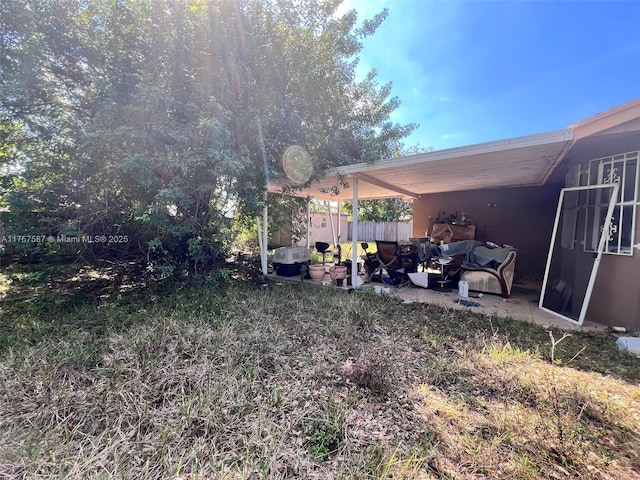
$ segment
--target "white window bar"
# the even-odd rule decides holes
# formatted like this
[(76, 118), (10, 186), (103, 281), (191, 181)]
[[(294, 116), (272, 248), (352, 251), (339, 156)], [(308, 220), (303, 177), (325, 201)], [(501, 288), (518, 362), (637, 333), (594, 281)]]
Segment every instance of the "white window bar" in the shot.
[[(591, 160), (589, 164), (587, 185), (619, 184), (619, 191), (613, 214), (606, 238), (604, 254), (633, 255), (636, 211), (639, 200), (638, 193), (640, 166), (640, 150)], [(587, 209), (587, 218), (591, 228), (585, 232), (584, 250), (590, 252), (595, 251), (602, 227), (605, 202), (601, 198), (602, 192), (592, 194)]]

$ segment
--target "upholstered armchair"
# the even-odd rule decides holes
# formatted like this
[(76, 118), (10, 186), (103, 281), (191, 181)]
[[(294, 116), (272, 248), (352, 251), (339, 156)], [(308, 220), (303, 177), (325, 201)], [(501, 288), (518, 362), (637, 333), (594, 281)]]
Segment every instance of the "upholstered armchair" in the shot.
[(468, 283), (469, 290), (482, 292), (499, 294), (504, 298), (509, 298), (514, 278), (515, 262), (518, 253), (513, 249), (507, 255), (504, 261), (495, 268), (480, 267), (465, 265), (460, 266), (462, 270), (460, 280)]

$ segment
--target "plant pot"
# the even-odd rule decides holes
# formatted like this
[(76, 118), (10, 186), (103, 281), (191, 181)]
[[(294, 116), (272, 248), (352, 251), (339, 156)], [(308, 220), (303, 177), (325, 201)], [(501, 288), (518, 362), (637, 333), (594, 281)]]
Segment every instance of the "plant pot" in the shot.
[(311, 279), (315, 281), (322, 281), (324, 278), (326, 272), (325, 271), (325, 265), (315, 264), (314, 265), (310, 265), (308, 268), (308, 272)]
[(347, 268), (346, 266), (342, 266), (338, 265), (340, 266), (336, 266), (330, 267), (329, 271), (330, 277), (333, 283), (336, 284), (337, 279), (339, 278), (344, 280), (347, 276)]
[[(344, 260), (343, 265), (347, 267), (347, 285), (352, 285), (352, 272), (353, 274), (352, 265), (352, 261), (350, 260)], [(360, 263), (356, 263), (357, 269), (357, 274), (360, 274), (361, 270), (361, 265)]]

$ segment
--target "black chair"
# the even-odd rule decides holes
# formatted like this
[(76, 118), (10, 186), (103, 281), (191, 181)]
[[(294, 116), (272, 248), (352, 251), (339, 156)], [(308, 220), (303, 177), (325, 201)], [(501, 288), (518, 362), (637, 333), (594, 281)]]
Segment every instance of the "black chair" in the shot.
[[(377, 257), (379, 264), (377, 271), (383, 281), (382, 272), (385, 270), (392, 284), (399, 288), (407, 285), (411, 283), (408, 273), (412, 273), (417, 271), (418, 258), (415, 245), (399, 245), (398, 242), (376, 240), (377, 250)], [(370, 278), (374, 277), (371, 274)]]
[(368, 281), (372, 281), (375, 273), (377, 273), (380, 263), (376, 254), (368, 251), (369, 245), (367, 242), (362, 242), (361, 245), (364, 251), (364, 257), (363, 255), (364, 265), (364, 270), (368, 277)]
[(330, 244), (325, 242), (315, 242), (315, 247), (317, 251), (323, 255), (323, 265), (325, 265), (325, 254), (328, 252)]

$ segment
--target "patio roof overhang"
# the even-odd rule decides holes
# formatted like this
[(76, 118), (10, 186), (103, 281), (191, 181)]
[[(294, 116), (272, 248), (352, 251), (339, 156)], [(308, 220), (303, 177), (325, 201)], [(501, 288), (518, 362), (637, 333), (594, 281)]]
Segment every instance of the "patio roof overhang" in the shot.
[[(379, 160), (371, 163), (362, 163), (336, 168), (328, 172), (326, 176), (294, 194), (301, 196), (308, 196), (321, 200), (340, 201), (353, 199), (353, 179), (358, 178), (358, 199), (401, 197), (409, 201), (426, 194), (489, 188), (532, 186), (544, 184), (573, 143), (573, 129), (568, 129), (502, 140), (396, 158)], [(269, 192), (280, 192), (289, 183), (283, 181), (269, 183)]]

